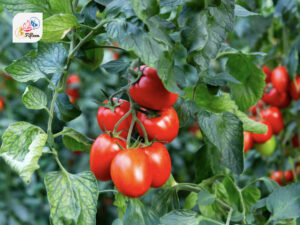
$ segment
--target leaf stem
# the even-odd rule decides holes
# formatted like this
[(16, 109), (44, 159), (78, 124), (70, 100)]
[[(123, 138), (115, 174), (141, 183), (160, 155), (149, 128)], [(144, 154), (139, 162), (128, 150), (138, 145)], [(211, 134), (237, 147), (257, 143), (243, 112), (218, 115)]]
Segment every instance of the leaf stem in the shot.
[(220, 225), (226, 225), (224, 223), (217, 221), (208, 217), (202, 216), (201, 214), (200, 219), (201, 220), (202, 220), (214, 223)]
[(60, 168), (63, 172), (64, 173), (67, 175), (68, 175), (68, 173), (61, 163), (58, 157), (58, 155), (57, 151), (53, 148), (52, 149), (53, 154), (55, 157), (55, 159), (58, 164)]
[(99, 191), (99, 194), (113, 192), (114, 193), (118, 193), (118, 191), (116, 190), (110, 189), (106, 189), (108, 190)]

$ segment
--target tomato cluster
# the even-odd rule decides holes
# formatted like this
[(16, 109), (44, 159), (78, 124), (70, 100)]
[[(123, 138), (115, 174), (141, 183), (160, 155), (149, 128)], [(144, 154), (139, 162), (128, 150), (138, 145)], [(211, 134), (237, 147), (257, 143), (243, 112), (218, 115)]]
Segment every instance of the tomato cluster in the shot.
[(74, 104), (79, 98), (79, 86), (81, 81), (78, 75), (74, 74), (71, 74), (67, 79), (67, 88), (66, 92), (69, 97), (71, 103)]
[[(127, 92), (130, 101), (114, 98), (113, 95), (100, 106), (97, 114), (97, 118), (99, 126), (104, 133), (99, 136), (95, 141), (92, 146), (90, 154), (90, 167), (96, 178), (102, 181), (107, 181), (112, 180), (118, 190), (123, 194), (129, 197), (138, 197), (144, 194), (151, 187), (156, 188), (162, 186), (169, 178), (171, 171), (171, 158), (164, 144), (169, 143), (175, 139), (179, 130), (179, 120), (176, 112), (172, 106), (176, 102), (178, 95), (170, 92), (166, 89), (157, 74), (156, 69), (146, 66), (142, 66), (136, 70), (140, 75), (135, 83), (129, 85)], [(136, 137), (132, 136), (134, 128), (137, 130)], [(144, 138), (144, 142), (140, 141)], [(134, 143), (130, 142), (134, 139)]]
[(276, 182), (280, 185), (283, 186), (290, 182), (292, 182), (294, 179), (294, 175), (292, 170), (288, 170), (284, 172), (281, 170), (276, 170), (278, 171), (274, 171), (270, 174), (270, 178)]

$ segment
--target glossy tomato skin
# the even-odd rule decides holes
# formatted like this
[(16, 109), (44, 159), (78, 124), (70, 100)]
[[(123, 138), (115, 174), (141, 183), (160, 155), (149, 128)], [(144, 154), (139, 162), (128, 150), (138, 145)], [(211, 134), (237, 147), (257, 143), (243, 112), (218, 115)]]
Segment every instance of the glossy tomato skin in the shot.
[(150, 163), (152, 174), (152, 180), (151, 187), (156, 188), (160, 187), (167, 181), (170, 176), (171, 172), (171, 159), (167, 149), (165, 147), (162, 143), (156, 142), (150, 146), (143, 148), (143, 149), (148, 157), (148, 159)]
[(270, 157), (274, 152), (276, 148), (276, 140), (274, 136), (272, 136), (269, 140), (261, 144), (256, 144), (255, 149), (256, 147), (256, 149), (262, 156), (266, 157)]
[[(130, 109), (130, 104), (127, 100), (119, 99), (118, 104), (120, 104), (121, 105), (115, 107), (113, 112), (110, 108), (106, 108), (105, 106), (100, 106), (98, 110), (97, 117), (98, 124), (102, 131), (113, 131), (116, 124)], [(118, 127), (117, 132), (122, 131), (120, 135), (121, 137), (126, 138), (127, 138), (128, 133), (132, 119), (132, 115), (129, 115), (128, 117), (124, 119)], [(109, 101), (105, 100), (104, 102), (105, 104)]]
[(139, 197), (146, 193), (151, 185), (152, 181), (152, 175), (151, 166), (147, 156), (145, 152), (141, 149), (125, 149), (117, 154), (113, 160), (111, 166), (111, 176), (114, 183), (116, 187), (123, 195), (134, 198)]
[(160, 110), (171, 107), (177, 101), (178, 95), (174, 93), (169, 92), (164, 86), (162, 82), (158, 76), (155, 68), (151, 68), (147, 66), (141, 66), (140, 69), (143, 73), (140, 79), (135, 83), (131, 87), (129, 91), (130, 95), (135, 102), (142, 106), (147, 108), (156, 110)]
[(269, 66), (264, 65), (262, 68), (262, 69), (266, 75), (266, 83), (272, 82), (271, 81), (272, 70), (268, 67)]
[(112, 137), (108, 134), (104, 133), (99, 136), (98, 137), (93, 144), (90, 153), (90, 168), (93, 173), (97, 179), (103, 181), (107, 181), (111, 180), (110, 170), (111, 164), (111, 163), (114, 158), (122, 149), (121, 147), (126, 148), (126, 142), (122, 140)]
[(260, 123), (262, 123), (266, 125), (267, 127), (268, 128), (266, 133), (260, 134), (253, 133), (252, 135), (253, 139), (256, 143), (263, 143), (267, 141), (272, 137), (273, 133), (272, 128), (269, 122), (265, 121), (260, 121)]
[(253, 146), (253, 142), (252, 133), (244, 131), (244, 151), (245, 153), (250, 150), (251, 150)]
[(281, 185), (281, 186), (285, 184), (284, 179), (284, 175), (283, 171), (279, 170), (278, 171), (274, 171), (270, 174), (270, 178), (276, 182), (280, 185)]
[(4, 110), (5, 104), (4, 98), (0, 97), (0, 112), (2, 112)]
[(294, 176), (292, 170), (288, 170), (284, 172), (285, 181), (288, 182), (292, 182), (294, 180)]
[(281, 133), (280, 132), (284, 127), (284, 120), (283, 116), (281, 112), (277, 107), (272, 106), (267, 109), (261, 111), (261, 115), (264, 120), (268, 122), (269, 122), (272, 127), (273, 133), (277, 134)]
[[(298, 100), (300, 97), (300, 77), (297, 77), (295, 81), (296, 81), (297, 87), (296, 89), (296, 86), (292, 80), (290, 83), (290, 89), (289, 87), (291, 97), (295, 100)], [(297, 89), (298, 87), (298, 91)]]
[[(161, 141), (165, 143), (169, 143), (175, 139), (177, 137), (179, 129), (179, 121), (178, 116), (174, 108), (170, 107), (170, 108), (165, 109), (158, 112), (159, 116), (153, 118), (149, 118), (149, 116), (144, 113), (140, 112), (138, 112), (137, 117), (141, 122), (145, 128), (146, 131), (148, 135), (149, 140), (152, 140)], [(144, 138), (144, 134), (142, 129), (138, 123), (137, 124), (137, 129), (139, 134)]]
[(275, 103), (276, 105), (276, 101), (279, 99), (281, 95), (279, 91), (274, 88), (272, 88), (269, 92), (265, 92), (262, 97), (262, 99), (265, 103), (269, 105), (273, 105)]
[(274, 88), (278, 90), (280, 92), (286, 92), (288, 89), (289, 83), (290, 81), (288, 73), (286, 67), (282, 66), (278, 66), (278, 67), (274, 69), (272, 73), (271, 80), (272, 83)]
[(77, 89), (70, 89), (72, 88), (69, 89), (68, 88), (66, 92), (68, 96), (74, 98), (74, 99), (78, 99), (79, 97), (79, 90)]
[(296, 148), (300, 146), (299, 141), (298, 135), (294, 135), (292, 139), (293, 148), (294, 146)]

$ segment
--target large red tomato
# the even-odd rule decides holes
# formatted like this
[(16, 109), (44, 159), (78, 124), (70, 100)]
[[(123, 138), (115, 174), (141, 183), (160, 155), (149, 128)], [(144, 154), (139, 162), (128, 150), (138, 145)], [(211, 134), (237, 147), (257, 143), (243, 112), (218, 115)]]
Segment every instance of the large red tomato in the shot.
[(90, 168), (96, 178), (102, 181), (106, 181), (111, 180), (110, 171), (111, 163), (114, 158), (117, 154), (119, 152), (122, 150), (121, 147), (126, 148), (126, 142), (122, 140), (115, 138), (111, 137), (109, 134), (105, 133), (99, 136), (95, 141), (92, 146), (90, 153)]
[(263, 143), (267, 141), (271, 138), (273, 133), (272, 128), (269, 122), (265, 121), (260, 121), (260, 123), (262, 123), (266, 125), (267, 127), (267, 132), (266, 132), (262, 134), (258, 134), (254, 133), (252, 134), (253, 140), (257, 143)]
[(252, 149), (253, 145), (253, 143), (252, 134), (249, 132), (244, 131), (244, 152), (246, 152)]
[(277, 171), (273, 171), (270, 176), (271, 179), (275, 181), (280, 185), (284, 185), (285, 184), (284, 179), (284, 175), (283, 171), (279, 170)]
[(0, 97), (0, 112), (4, 111), (3, 110), (5, 105), (4, 104), (4, 98)]
[(111, 176), (114, 183), (117, 189), (124, 195), (131, 197), (139, 197), (146, 193), (151, 185), (152, 181), (152, 169), (148, 157), (145, 152), (141, 149), (125, 149), (117, 154), (113, 160), (111, 164)]
[[(171, 107), (160, 111), (158, 112), (159, 116), (151, 118), (150, 116), (145, 114), (146, 113), (138, 112), (137, 118), (141, 121), (141, 122), (145, 128), (146, 131), (148, 135), (149, 140), (153, 140), (160, 141), (167, 143), (169, 143), (174, 140), (177, 136), (179, 129), (179, 121), (178, 116), (175, 110)], [(144, 138), (144, 134), (142, 129), (138, 123), (137, 124), (137, 129), (139, 134)]]
[(261, 111), (262, 118), (266, 121), (269, 122), (272, 127), (273, 133), (277, 134), (281, 133), (280, 132), (284, 127), (284, 120), (283, 116), (281, 112), (277, 107), (272, 106), (269, 108)]
[(272, 70), (268, 67), (269, 66), (264, 65), (262, 68), (262, 69), (266, 75), (266, 81), (265, 79), (266, 83), (272, 82), (271, 81)]
[(297, 77), (296, 79), (297, 89), (296, 86), (293, 81), (291, 82), (290, 83), (290, 93), (291, 97), (295, 100), (298, 100), (300, 97), (300, 77)]
[(272, 73), (271, 80), (272, 83), (274, 88), (278, 90), (280, 92), (285, 92), (288, 90), (289, 82), (290, 81), (288, 73), (286, 67), (282, 66), (278, 66), (278, 67), (274, 69)]
[[(120, 98), (117, 104), (120, 104), (114, 108), (114, 111), (110, 108), (106, 108), (105, 106), (100, 106), (99, 111), (98, 109), (97, 117), (98, 123), (102, 131), (113, 131), (116, 124), (130, 109), (130, 104), (128, 101), (121, 99)], [(124, 119), (118, 127), (117, 132), (122, 131), (120, 135), (121, 137), (126, 138), (127, 138), (128, 133), (132, 119), (132, 115), (129, 115), (128, 117)], [(108, 103), (108, 100), (105, 100), (104, 103)], [(115, 98), (114, 101), (116, 100)]]
[(131, 87), (129, 92), (133, 100), (142, 106), (147, 108), (156, 110), (160, 110), (171, 107), (177, 101), (178, 95), (174, 93), (169, 92), (164, 86), (162, 82), (158, 76), (155, 68), (151, 68), (146, 66), (141, 66), (140, 68), (143, 73), (140, 79), (135, 83)]
[(171, 160), (168, 151), (162, 143), (156, 142), (150, 146), (143, 148), (143, 149), (147, 155), (151, 166), (152, 176), (152, 180), (151, 187), (155, 188), (160, 187), (167, 181), (170, 176), (171, 170)]

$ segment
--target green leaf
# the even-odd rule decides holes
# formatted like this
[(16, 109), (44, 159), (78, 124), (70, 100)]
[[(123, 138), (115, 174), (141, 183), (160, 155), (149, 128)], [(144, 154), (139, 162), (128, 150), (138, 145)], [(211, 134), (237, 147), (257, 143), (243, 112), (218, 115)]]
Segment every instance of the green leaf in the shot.
[(232, 54), (228, 55), (227, 67), (228, 67), (231, 75), (236, 79), (241, 82), (240, 84), (232, 83), (230, 84), (231, 94), (233, 98), (238, 106), (240, 110), (244, 111), (256, 103), (262, 96), (265, 85), (265, 78), (266, 76), (263, 71), (256, 66), (246, 55), (240, 53), (236, 54)]
[(219, 114), (213, 113), (206, 111), (201, 110), (198, 116), (198, 120), (201, 130), (205, 135), (210, 142), (214, 144), (222, 155), (222, 164), (231, 169), (235, 173), (239, 174), (242, 173), (244, 164), (243, 157), (243, 133), (242, 122), (233, 114), (228, 112), (224, 112)]
[(220, 153), (215, 146), (208, 142), (199, 149), (195, 156), (194, 161), (196, 178), (196, 182), (198, 183), (207, 178), (211, 177), (219, 172), (220, 172), (221, 167), (221, 159), (222, 157)]
[(74, 27), (75, 27), (79, 24), (76, 17), (72, 14), (57, 14), (51, 16), (43, 21), (43, 32), (42, 41), (47, 42), (55, 42), (60, 40), (64, 38), (67, 33)]
[(294, 184), (279, 188), (273, 191), (267, 198), (267, 208), (272, 214), (272, 219), (274, 220), (289, 219), (296, 218), (300, 217), (300, 183), (296, 183)]
[(84, 50), (85, 57), (84, 62), (85, 63), (89, 64), (93, 67), (90, 69), (94, 70), (97, 69), (102, 62), (103, 60), (104, 55), (104, 51), (103, 48), (92, 48), (94, 49), (90, 49)]
[(179, 19), (179, 25), (183, 28), (181, 34), (181, 40), (182, 44), (186, 47), (189, 53), (187, 60), (190, 64), (199, 66), (202, 70), (208, 67), (211, 59), (215, 58), (217, 54), (222, 42), (224, 42), (226, 37), (226, 33), (231, 32), (233, 28), (234, 20), (234, 0), (223, 0), (219, 6), (213, 7), (209, 7), (204, 10), (191, 6), (184, 6), (180, 14)]
[(248, 11), (248, 10), (243, 7), (239, 5), (235, 5), (235, 11), (234, 9), (235, 16), (242, 17), (255, 16), (260, 14), (257, 13)]
[(90, 139), (72, 128), (64, 127), (63, 131), (61, 132), (63, 137), (62, 138), (64, 145), (69, 149), (73, 151), (90, 151), (93, 142), (94, 141)]
[(58, 119), (65, 122), (68, 122), (78, 117), (81, 113), (81, 112), (76, 106), (71, 103), (68, 96), (64, 93), (58, 95), (57, 100), (55, 103), (55, 111), (57, 114)]
[(257, 203), (261, 196), (260, 190), (257, 188), (253, 186), (250, 185), (248, 186), (242, 190), (242, 195), (244, 202), (246, 210), (246, 212), (249, 212), (250, 209), (253, 205)]
[(22, 58), (14, 62), (5, 68), (6, 72), (16, 80), (20, 82), (26, 82), (31, 81), (35, 82), (41, 78), (45, 78), (47, 74), (61, 73), (64, 68), (64, 64), (67, 57), (67, 52), (65, 48), (62, 44), (54, 43), (49, 44), (39, 43), (38, 48), (38, 52), (32, 51), (26, 55)]
[(2, 144), (0, 150), (0, 155), (11, 168), (18, 173), (25, 183), (30, 183), (31, 177), (34, 171), (39, 168), (38, 161), (42, 154), (42, 150), (46, 143), (48, 137), (46, 133), (41, 129), (29, 123), (25, 122), (18, 122), (9, 126), (5, 132), (2, 137)]
[(31, 109), (39, 110), (40, 109), (47, 109), (47, 97), (45, 93), (43, 91), (38, 88), (28, 85), (22, 97), (22, 101), (26, 108)]
[(50, 218), (51, 224), (60, 225), (70, 224), (74, 224), (95, 225), (96, 223), (97, 204), (98, 196), (98, 183), (94, 176), (91, 172), (83, 172), (79, 174), (73, 175), (66, 172), (50, 172), (46, 174), (45, 183), (47, 191), (48, 199), (51, 207), (50, 211), (51, 213)]
[(119, 60), (113, 60), (101, 65), (101, 68), (104, 68), (108, 73), (117, 74), (121, 74), (126, 72), (130, 65), (130, 62), (122, 59), (117, 59)]
[(113, 205), (117, 207), (118, 212), (118, 216), (121, 220), (123, 218), (126, 212), (127, 208), (127, 202), (129, 199), (129, 198), (123, 195), (119, 192), (113, 195), (115, 196), (114, 200)]
[(288, 69), (288, 73), (290, 76), (290, 77), (294, 79), (297, 75), (297, 71), (299, 63), (299, 51), (300, 43), (300, 39), (299, 37), (292, 43), (291, 47), (290, 47), (286, 57), (284, 59), (284, 64), (287, 68)]
[[(265, 133), (267, 129), (267, 127), (266, 126), (251, 119), (249, 119), (247, 115), (240, 111), (234, 101), (231, 99), (229, 94), (225, 93), (219, 94), (218, 96), (210, 94), (209, 90), (206, 86), (201, 84), (197, 88), (195, 95), (195, 100), (198, 106), (198, 108), (203, 108), (209, 111), (217, 113), (226, 112), (230, 112), (236, 115), (243, 123), (243, 129), (250, 132), (259, 133)], [(185, 89), (186, 95), (183, 97), (187, 99), (187, 98), (192, 99), (193, 93), (193, 88), (187, 88)]]
[(195, 212), (190, 210), (174, 210), (160, 218), (159, 225), (198, 225), (201, 219), (199, 215)]
[(201, 72), (200, 77), (201, 81), (207, 84), (214, 86), (225, 86), (228, 82), (237, 83), (239, 84), (240, 82), (230, 75), (229, 73), (225, 72), (216, 74), (213, 70), (209, 69)]
[(178, 98), (178, 99), (174, 105), (175, 106), (173, 106), (177, 113), (179, 120), (180, 124), (179, 122), (180, 127), (185, 127), (190, 120), (190, 119), (195, 117), (195, 113), (197, 112), (197, 106), (193, 100), (187, 99)]
[(211, 204), (216, 200), (216, 196), (213, 194), (212, 194), (206, 190), (205, 190), (198, 192), (198, 199), (197, 204), (202, 206), (206, 205), (210, 205)]
[(127, 208), (126, 212), (123, 219), (123, 224), (126, 225), (158, 225), (158, 216), (154, 211), (147, 207), (138, 199), (130, 199)]
[(49, 15), (49, 11), (48, 7), (47, 0), (0, 0), (0, 5), (4, 7), (6, 9), (14, 13), (23, 12), (43, 12), (44, 16), (45, 16)]
[(153, 16), (158, 14), (160, 10), (159, 1), (157, 0), (131, 0), (131, 3), (134, 10), (136, 14), (139, 18), (145, 22), (147, 22), (147, 19)]
[(62, 1), (58, 0), (49, 0), (50, 7), (53, 12), (56, 13), (72, 13), (72, 3), (71, 5), (72, 1), (70, 0), (66, 0)]

